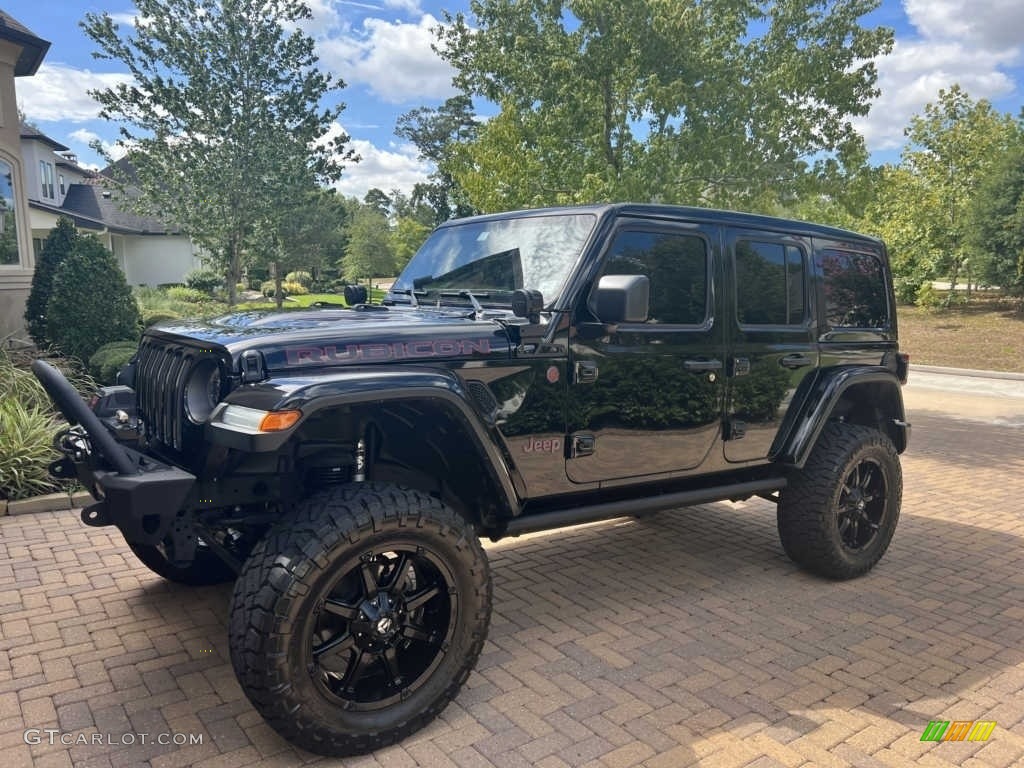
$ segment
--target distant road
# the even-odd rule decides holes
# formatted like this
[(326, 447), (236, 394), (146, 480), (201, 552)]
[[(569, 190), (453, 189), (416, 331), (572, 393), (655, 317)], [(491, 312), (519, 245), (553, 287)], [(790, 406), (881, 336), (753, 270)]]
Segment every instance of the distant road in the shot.
[(904, 399), (909, 418), (912, 424), (917, 413), (923, 416), (942, 416), (958, 420), (1014, 427), (1024, 427), (1024, 380), (1020, 380), (957, 375), (919, 371), (911, 363), (911, 371), (908, 383), (904, 390)]

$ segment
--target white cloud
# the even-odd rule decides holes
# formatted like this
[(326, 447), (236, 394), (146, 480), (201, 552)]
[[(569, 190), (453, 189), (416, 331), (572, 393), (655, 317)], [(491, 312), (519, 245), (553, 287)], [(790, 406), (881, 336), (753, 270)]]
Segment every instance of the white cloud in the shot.
[(1024, 4), (1019, 0), (904, 0), (904, 8), (909, 19), (924, 37), (936, 40), (964, 40), (989, 49), (1009, 48), (1024, 45)]
[(424, 14), (418, 23), (389, 22), (378, 18), (365, 18), (359, 31), (353, 30), (329, 39), (322, 39), (319, 44), (320, 57), (325, 67), (337, 72), (350, 84), (364, 84), (384, 101), (399, 104), (414, 100), (421, 103), (425, 100), (446, 98), (456, 93), (451, 84), (453, 69), (437, 55), (431, 47), (435, 39), (430, 29), (440, 24), (431, 14)]
[(864, 137), (870, 151), (898, 149), (906, 142), (903, 132), (913, 115), (923, 113), (925, 105), (937, 99), (939, 90), (958, 84), (974, 99), (996, 99), (1014, 92), (1018, 85), (1008, 71), (1019, 64), (1024, 43), (1024, 4), (1019, 0), (904, 0), (905, 11), (920, 35), (920, 39), (898, 38), (891, 54), (876, 61), (879, 77), (877, 85), (881, 91), (868, 116), (855, 120), (854, 124)]
[(101, 89), (132, 81), (131, 75), (119, 73), (97, 73), (60, 64), (50, 64), (44, 63), (33, 78), (20, 78), (17, 85), (19, 105), (30, 120), (82, 122), (97, 118), (100, 106), (86, 93), (92, 89)]
[[(415, 184), (424, 181), (430, 172), (430, 166), (417, 158), (417, 148), (411, 145), (401, 145), (383, 149), (364, 139), (351, 139), (348, 145), (361, 157), (359, 163), (347, 163), (342, 179), (333, 186), (343, 195), (363, 198), (369, 189), (378, 188), (388, 193), (396, 188), (409, 195)], [(341, 130), (340, 126), (330, 134), (337, 135)]]
[(419, 0), (384, 0), (385, 7), (398, 10), (403, 10), (412, 15), (417, 15), (422, 12), (420, 7)]
[(91, 149), (91, 145), (95, 142), (99, 142), (105, 152), (115, 161), (124, 156), (126, 152), (124, 148), (116, 143), (105, 140), (98, 134), (88, 129), (80, 128), (68, 134), (68, 140), (74, 143), (80, 144)]
[(994, 53), (956, 43), (913, 42), (909, 43), (896, 42), (892, 54), (878, 61), (880, 96), (874, 103), (868, 116), (854, 122), (871, 151), (900, 148), (905, 142), (903, 131), (913, 115), (922, 113), (925, 105), (936, 100), (940, 89), (947, 89), (956, 82), (974, 99), (994, 99), (1012, 92), (1015, 86), (1014, 81), (999, 68), (1012, 64), (1016, 53)]

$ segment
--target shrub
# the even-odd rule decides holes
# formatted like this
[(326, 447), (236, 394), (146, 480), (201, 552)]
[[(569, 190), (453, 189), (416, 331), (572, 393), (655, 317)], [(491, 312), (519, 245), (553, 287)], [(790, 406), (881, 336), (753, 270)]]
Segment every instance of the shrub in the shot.
[(262, 282), (259, 289), (263, 295), (268, 298), (274, 298), (276, 291), (276, 286), (275, 281), (271, 280)]
[(179, 286), (173, 286), (166, 289), (166, 294), (171, 300), (193, 303), (200, 303), (205, 301), (211, 296), (195, 288)]
[(94, 236), (80, 237), (71, 252), (57, 270), (53, 282), (53, 287), (47, 310), (47, 327), (54, 343), (66, 354), (86, 360), (105, 343), (136, 336), (140, 322), (139, 311), (124, 277), (113, 256)]
[(0, 403), (0, 498), (13, 500), (55, 490), (59, 486), (49, 477), (48, 465), (59, 457), (52, 445), (55, 422), (53, 416), (47, 411), (31, 406), (27, 406), (17, 399), (6, 396)]
[(923, 285), (922, 281), (906, 278), (894, 280), (894, 288), (897, 301), (902, 304), (911, 305), (916, 303), (918, 292)]
[(211, 296), (215, 290), (224, 286), (224, 280), (223, 276), (213, 270), (203, 269), (197, 269), (188, 273), (185, 278), (185, 284), (187, 287)]
[(915, 302), (917, 306), (926, 309), (934, 309), (940, 305), (941, 299), (937, 291), (936, 291), (929, 280), (921, 284), (915, 296)]
[(312, 284), (313, 280), (312, 274), (308, 271), (297, 271), (289, 272), (285, 277), (284, 282), (293, 283), (299, 283), (308, 290)]
[(174, 320), (181, 319), (180, 315), (174, 312), (168, 310), (154, 309), (144, 309), (142, 312), (142, 324), (143, 328), (148, 328), (156, 323), (168, 320)]
[(99, 348), (89, 359), (89, 368), (92, 375), (101, 385), (115, 385), (118, 372), (128, 364), (137, 351), (138, 342), (133, 340), (125, 340), (108, 343)]
[(238, 282), (240, 283), (236, 283), (236, 293), (240, 293), (249, 290), (247, 283), (242, 282)]
[(66, 218), (61, 217), (54, 228), (49, 232), (36, 263), (29, 296), (26, 303), (25, 318), (29, 334), (37, 346), (41, 348), (49, 346), (52, 341), (47, 332), (47, 310), (56, 271), (70, 253), (79, 236), (72, 222)]
[(287, 281), (282, 283), (282, 288), (286, 295), (305, 295), (309, 293), (309, 289), (300, 283)]
[(0, 350), (0, 401), (10, 399), (17, 400), (26, 408), (44, 410), (51, 408), (50, 400), (42, 386), (28, 368), (17, 365), (11, 358), (6, 351)]

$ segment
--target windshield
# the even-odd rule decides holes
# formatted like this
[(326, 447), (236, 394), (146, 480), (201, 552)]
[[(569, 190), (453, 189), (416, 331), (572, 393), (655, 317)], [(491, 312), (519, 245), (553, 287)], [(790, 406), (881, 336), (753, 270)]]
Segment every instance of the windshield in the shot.
[(483, 298), (521, 288), (539, 290), (547, 303), (556, 297), (596, 224), (596, 215), (574, 213), (459, 222), (436, 230), (413, 257), (392, 288), (393, 292), (407, 292), (413, 288), (418, 296), (434, 294), (443, 295), (465, 291), (483, 294)]

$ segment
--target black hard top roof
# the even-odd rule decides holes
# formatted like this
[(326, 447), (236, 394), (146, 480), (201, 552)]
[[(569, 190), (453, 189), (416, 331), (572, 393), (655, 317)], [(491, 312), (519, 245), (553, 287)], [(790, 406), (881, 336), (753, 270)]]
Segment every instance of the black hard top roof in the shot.
[(821, 237), (846, 241), (855, 240), (880, 246), (883, 242), (878, 238), (831, 226), (801, 221), (741, 212), (675, 205), (632, 203), (604, 204), (543, 208), (482, 215), (463, 219), (453, 219), (440, 226), (448, 226), (472, 220), (480, 221), (571, 213), (591, 213), (600, 217), (617, 216), (684, 221), (692, 221), (744, 228), (769, 230), (810, 237)]

